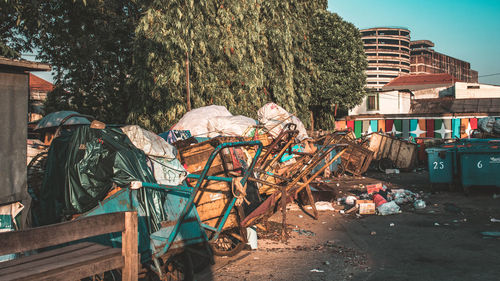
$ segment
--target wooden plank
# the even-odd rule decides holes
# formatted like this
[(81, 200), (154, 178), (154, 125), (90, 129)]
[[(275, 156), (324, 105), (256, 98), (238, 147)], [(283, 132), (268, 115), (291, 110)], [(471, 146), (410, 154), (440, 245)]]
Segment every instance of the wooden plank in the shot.
[[(59, 248), (58, 249), (50, 250), (28, 256), (23, 256), (10, 261), (0, 262), (0, 270), (17, 265), (46, 259), (62, 254), (67, 252), (74, 251), (89, 247), (93, 245), (98, 245), (94, 243), (88, 242), (83, 242), (68, 246)], [(104, 249), (109, 248), (103, 245), (99, 245)]]
[(67, 222), (25, 230), (0, 233), (0, 255), (23, 252), (29, 250), (38, 249), (65, 243), (81, 239), (104, 234), (114, 232), (120, 232), (124, 230), (124, 223), (125, 213), (119, 212), (81, 218), (73, 221)]
[[(93, 243), (90, 246), (83, 248), (75, 250), (64, 251), (64, 252), (45, 259), (38, 259), (34, 261), (27, 263), (21, 262), (12, 266), (4, 268), (0, 270), (0, 281), (3, 277), (2, 276), (11, 274), (20, 271), (24, 271), (32, 267), (37, 267), (44, 266), (51, 263), (55, 263), (62, 260), (71, 259), (72, 257), (106, 251), (107, 249), (111, 249), (111, 247), (102, 247), (102, 245)], [(67, 247), (63, 247), (62, 249), (67, 250)]]
[[(114, 269), (118, 269), (123, 266), (123, 257), (113, 257), (106, 259), (102, 260), (102, 259), (97, 262), (92, 263), (88, 264), (74, 265), (70, 266), (67, 271), (71, 273), (71, 276), (79, 276), (77, 280), (87, 277), (91, 277), (97, 274), (103, 273)], [(68, 281), (68, 273), (64, 271), (59, 270), (53, 274), (41, 280), (54, 281)]]
[(22, 269), (8, 275), (0, 275), (0, 280), (77, 280), (94, 274), (99, 273), (113, 269), (123, 267), (124, 259), (121, 254), (121, 249), (111, 248), (90, 253), (81, 253), (78, 251), (73, 252), (73, 255), (62, 255), (47, 259), (47, 263), (36, 265), (34, 263), (28, 264)]
[(122, 272), (122, 281), (138, 281), (139, 266), (138, 243), (138, 226), (137, 213), (127, 212), (125, 215), (125, 229), (122, 233), (122, 255), (124, 258), (124, 264)]
[(230, 188), (229, 183), (220, 181), (207, 181), (199, 190), (195, 197), (194, 203), (197, 205), (212, 201), (224, 198), (228, 198), (232, 197)]

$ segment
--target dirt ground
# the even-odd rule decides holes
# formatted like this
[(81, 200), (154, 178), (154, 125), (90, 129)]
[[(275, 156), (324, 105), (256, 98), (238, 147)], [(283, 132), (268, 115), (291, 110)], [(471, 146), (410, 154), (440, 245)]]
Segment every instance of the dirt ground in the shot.
[(427, 205), (425, 209), (416, 210), (410, 206), (404, 206), (401, 214), (387, 216), (367, 215), (359, 217), (353, 214), (346, 215), (333, 211), (321, 211), (318, 220), (313, 219), (300, 210), (292, 210), (287, 213), (290, 237), (286, 243), (279, 242), (281, 216), (278, 212), (271, 218), (270, 229), (267, 233), (259, 233), (258, 250), (245, 250), (233, 257), (227, 258), (216, 257), (216, 263), (195, 276), (197, 280), (411, 280), (500, 280), (500, 238), (487, 238), (480, 233), (486, 231), (500, 231), (500, 222), (491, 222), (492, 218), (500, 219), (500, 198), (494, 200), (493, 193), (500, 193), (500, 189), (474, 188), (468, 197), (458, 191), (451, 192), (443, 187), (431, 188), (425, 171), (393, 175), (387, 175), (379, 173), (368, 173), (367, 177), (335, 179), (328, 185), (340, 195), (357, 185), (383, 182), (390, 188), (404, 188), (416, 192), (423, 191)]

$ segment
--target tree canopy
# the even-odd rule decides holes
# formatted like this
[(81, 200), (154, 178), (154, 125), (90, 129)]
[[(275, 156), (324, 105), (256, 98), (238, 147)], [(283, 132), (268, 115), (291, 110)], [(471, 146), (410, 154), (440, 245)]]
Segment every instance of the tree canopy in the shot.
[(36, 49), (40, 59), (54, 66), (56, 89), (48, 96), (47, 111), (70, 109), (93, 115), (106, 122), (138, 124), (157, 132), (167, 130), (186, 112), (186, 60), (189, 60), (190, 101), (193, 108), (211, 104), (225, 105), (232, 113), (256, 117), (257, 108), (272, 100), (295, 114), (307, 125), (312, 109), (317, 127), (330, 127), (333, 116), (329, 106), (336, 104), (352, 106), (360, 101), (364, 79), (364, 56), (358, 30), (351, 24), (345, 22), (339, 17), (326, 11), (326, 0), (245, 0), (208, 0), (204, 1), (182, 0), (119, 1), (114, 0), (61, 1), (51, 0), (16, 0), (8, 12), (16, 16), (0, 27), (9, 29), (8, 39), (0, 42), (13, 50)]
[(319, 75), (318, 82), (312, 86), (313, 98), (311, 105), (313, 112), (315, 121), (325, 129), (334, 129), (334, 112), (336, 107), (345, 108), (351, 108), (360, 103), (365, 95), (365, 88), (366, 76), (364, 72), (367, 66), (366, 58), (363, 47), (359, 30), (352, 24), (343, 20), (337, 14), (326, 11), (318, 11), (313, 18), (313, 28), (311, 42), (313, 46), (313, 60), (319, 69)]

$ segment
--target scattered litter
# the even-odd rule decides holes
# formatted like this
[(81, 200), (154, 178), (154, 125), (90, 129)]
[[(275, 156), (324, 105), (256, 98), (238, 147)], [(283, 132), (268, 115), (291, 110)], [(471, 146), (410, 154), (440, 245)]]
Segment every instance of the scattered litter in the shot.
[(322, 224), (326, 224), (326, 222), (322, 222)]
[(416, 200), (414, 203), (415, 210), (416, 209), (423, 209), (427, 206), (426, 205), (425, 201), (418, 199), (420, 200)]
[(329, 261), (325, 261), (324, 264), (326, 265), (330, 265), (330, 262)]
[(344, 210), (340, 210), (340, 213), (343, 214), (346, 212)]
[(386, 186), (381, 183), (377, 183), (377, 184), (368, 185), (366, 186), (366, 190), (368, 194), (372, 194), (381, 190), (386, 190)]
[(332, 204), (331, 202), (323, 201), (319, 201), (315, 203), (316, 209), (319, 211), (334, 211), (335, 209)]
[(393, 227), (396, 225), (394, 223), (389, 223), (391, 224), (388, 226)]
[(385, 172), (387, 174), (399, 174), (400, 172), (400, 170), (398, 169), (386, 169)]
[(380, 215), (387, 215), (396, 214), (400, 212), (400, 207), (393, 201), (391, 201), (383, 204), (377, 207), (377, 209)]
[(314, 236), (317, 235), (313, 232), (308, 230), (300, 229), (292, 229), (292, 231), (296, 232), (301, 235), (308, 236)]
[(489, 220), (492, 222), (500, 222), (500, 219), (492, 218)]
[(359, 214), (375, 214), (375, 202), (374, 204), (373, 200), (357, 200), (357, 205), (359, 210)]
[(435, 221), (434, 226), (440, 226), (440, 224), (436, 222)]
[(345, 214), (348, 214), (353, 212), (357, 210), (358, 208), (355, 206), (349, 209), (350, 210), (345, 211)]
[(378, 207), (388, 202), (387, 201), (385, 198), (384, 198), (379, 194), (375, 194), (373, 198), (373, 200), (375, 204), (376, 207)]
[(300, 218), (304, 218), (302, 217), (304, 216), (299, 214), (298, 217)]
[(258, 260), (260, 258), (258, 257), (254, 257), (254, 260)]
[(375, 231), (371, 231), (370, 235), (376, 235), (376, 232)]
[(312, 272), (323, 273), (324, 271), (325, 270), (315, 269), (311, 269), (310, 272)]
[(347, 196), (345, 200), (345, 203), (349, 205), (354, 205), (357, 199), (356, 197), (352, 196)]
[(496, 237), (500, 237), (500, 232), (482, 232), (480, 233), (484, 236)]

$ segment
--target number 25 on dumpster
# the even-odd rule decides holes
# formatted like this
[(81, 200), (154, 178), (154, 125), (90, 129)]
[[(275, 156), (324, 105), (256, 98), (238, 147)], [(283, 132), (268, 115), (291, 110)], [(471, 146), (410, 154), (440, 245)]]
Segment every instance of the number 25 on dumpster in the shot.
[(440, 162), (435, 161), (437, 162), (433, 162), (433, 169), (436, 170), (440, 169), (440, 170), (444, 169), (444, 162), (440, 161)]

